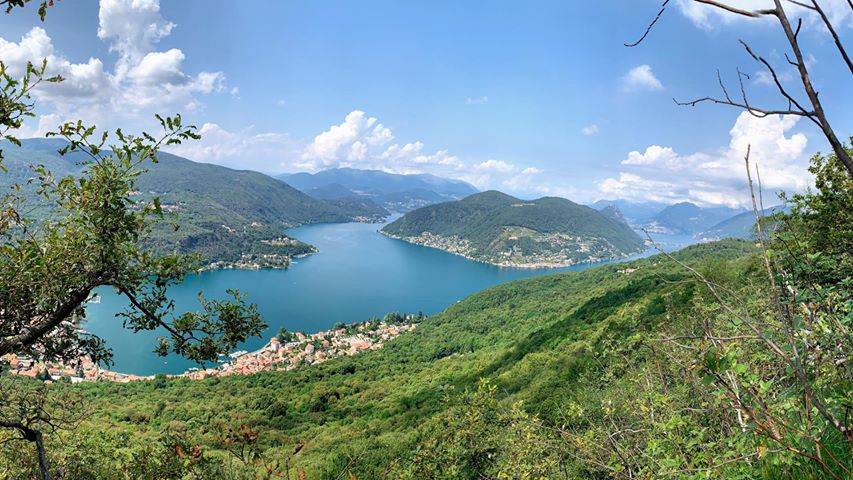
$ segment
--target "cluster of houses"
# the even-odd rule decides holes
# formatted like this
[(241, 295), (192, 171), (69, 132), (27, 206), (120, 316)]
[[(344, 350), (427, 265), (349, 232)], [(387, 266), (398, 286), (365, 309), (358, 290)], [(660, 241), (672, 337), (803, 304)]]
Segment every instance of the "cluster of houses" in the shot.
[[(405, 317), (403, 322), (372, 321), (341, 326), (331, 330), (308, 335), (298, 332), (292, 333), (286, 332), (273, 338), (262, 348), (253, 352), (242, 352), (231, 355), (228, 361), (215, 367), (204, 369), (193, 369), (173, 377), (185, 377), (191, 379), (198, 379), (215, 376), (242, 375), (274, 370), (291, 370), (303, 365), (309, 365), (322, 362), (332, 358), (381, 348), (385, 342), (407, 331), (413, 330), (417, 324), (412, 321), (414, 317)], [(155, 377), (119, 373), (102, 368), (87, 357), (83, 358), (74, 366), (51, 362), (37, 362), (30, 358), (7, 355), (1, 359), (9, 367), (9, 373), (50, 381), (68, 377), (72, 382), (91, 381), (103, 381), (126, 382), (152, 379)]]
[(214, 376), (241, 375), (273, 370), (291, 370), (300, 366), (320, 363), (334, 357), (346, 355), (354, 355), (362, 351), (379, 349), (387, 341), (406, 331), (414, 329), (416, 324), (390, 324), (382, 322), (367, 322), (308, 335), (297, 332), (286, 338), (274, 337), (261, 349), (237, 356), (229, 362), (214, 368), (186, 372), (182, 375), (192, 379)]
[(104, 369), (87, 357), (82, 357), (76, 365), (68, 365), (56, 362), (40, 362), (28, 357), (22, 357), (10, 354), (2, 358), (3, 362), (8, 365), (9, 373), (50, 381), (67, 378), (73, 383), (84, 381), (93, 381), (97, 380), (123, 382), (150, 379), (154, 377), (120, 373)]

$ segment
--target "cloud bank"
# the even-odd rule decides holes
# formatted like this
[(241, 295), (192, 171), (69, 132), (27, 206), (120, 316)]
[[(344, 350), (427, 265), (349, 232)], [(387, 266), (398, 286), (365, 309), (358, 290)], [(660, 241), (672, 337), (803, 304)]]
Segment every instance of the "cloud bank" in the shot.
[(106, 127), (121, 125), (128, 129), (151, 124), (153, 114), (194, 111), (202, 107), (201, 96), (226, 91), (225, 73), (202, 71), (194, 74), (186, 72), (183, 66), (187, 56), (179, 49), (174, 48), (164, 51), (155, 50), (156, 43), (169, 35), (176, 25), (164, 19), (160, 12), (159, 0), (102, 0), (100, 3), (98, 37), (109, 44), (109, 50), (117, 55), (113, 69), (105, 67), (106, 62), (99, 58), (89, 58), (86, 62), (75, 63), (58, 53), (47, 31), (37, 25), (16, 42), (0, 37), (0, 56), (13, 76), (23, 75), (27, 61), (39, 65), (45, 58), (48, 63), (48, 75), (62, 75), (66, 79), (63, 83), (39, 86), (34, 92), (41, 110), (47, 112), (40, 117), (37, 126), (30, 125), (23, 135), (42, 135), (64, 121), (80, 119)]
[(605, 179), (598, 184), (601, 198), (621, 198), (638, 201), (649, 200), (670, 203), (689, 201), (704, 204), (747, 206), (749, 201), (744, 160), (748, 145), (751, 145), (750, 162), (759, 169), (766, 201), (778, 191), (801, 191), (811, 182), (805, 173), (808, 163), (805, 154), (808, 139), (804, 134), (791, 132), (800, 118), (793, 116), (773, 116), (759, 118), (742, 111), (731, 130), (729, 146), (714, 152), (698, 152), (682, 155), (670, 147), (650, 145), (643, 151), (631, 151), (621, 163), (621, 170), (618, 176)]

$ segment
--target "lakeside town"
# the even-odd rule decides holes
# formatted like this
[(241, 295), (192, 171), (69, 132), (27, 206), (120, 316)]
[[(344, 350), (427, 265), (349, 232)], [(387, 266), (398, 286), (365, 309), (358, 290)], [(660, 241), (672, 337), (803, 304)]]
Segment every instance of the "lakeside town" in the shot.
[[(408, 331), (412, 331), (425, 317), (421, 314), (409, 314), (389, 313), (382, 319), (374, 319), (354, 324), (339, 324), (329, 330), (310, 334), (282, 330), (261, 348), (251, 352), (242, 351), (233, 353), (217, 366), (201, 369), (194, 368), (177, 375), (165, 375), (169, 378), (187, 378), (192, 380), (233, 375), (245, 375), (266, 371), (291, 370), (304, 366), (321, 363), (334, 358), (382, 348), (385, 343)], [(93, 381), (127, 382), (153, 380), (155, 375), (140, 375), (117, 372), (103, 368), (88, 357), (84, 357), (74, 364), (35, 361), (31, 358), (11, 355), (0, 357), (0, 362), (7, 368), (9, 373), (47, 381), (55, 381), (66, 378), (73, 383)]]
[[(536, 269), (543, 268), (562, 268), (584, 263), (591, 263), (628, 257), (641, 251), (622, 253), (605, 238), (596, 238), (586, 239), (578, 236), (556, 233), (542, 233), (522, 227), (504, 227), (500, 240), (507, 249), (494, 252), (482, 252), (469, 241), (458, 236), (440, 235), (427, 231), (415, 236), (398, 236), (382, 230), (378, 232), (385, 236), (410, 243), (440, 250), (477, 262), (503, 267)], [(527, 248), (522, 248), (519, 241), (524, 236), (539, 248), (536, 252)]]

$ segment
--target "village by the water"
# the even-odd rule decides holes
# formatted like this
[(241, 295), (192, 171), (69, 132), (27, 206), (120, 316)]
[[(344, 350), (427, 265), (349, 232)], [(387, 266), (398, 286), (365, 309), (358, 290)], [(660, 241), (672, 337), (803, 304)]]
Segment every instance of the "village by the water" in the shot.
[[(216, 366), (207, 368), (192, 368), (180, 374), (166, 376), (172, 378), (199, 379), (232, 375), (243, 375), (266, 371), (295, 369), (301, 366), (321, 363), (333, 358), (381, 348), (388, 341), (407, 331), (414, 330), (424, 315), (398, 314), (387, 314), (381, 321), (377, 319), (355, 324), (338, 325), (329, 330), (310, 334), (283, 330), (260, 349), (250, 352), (240, 351), (232, 353)], [(154, 379), (155, 375), (139, 375), (114, 371), (102, 367), (86, 356), (73, 364), (35, 361), (31, 358), (12, 355), (2, 356), (2, 363), (8, 365), (9, 373), (49, 381), (55, 381), (68, 378), (71, 382), (98, 381), (127, 382)]]

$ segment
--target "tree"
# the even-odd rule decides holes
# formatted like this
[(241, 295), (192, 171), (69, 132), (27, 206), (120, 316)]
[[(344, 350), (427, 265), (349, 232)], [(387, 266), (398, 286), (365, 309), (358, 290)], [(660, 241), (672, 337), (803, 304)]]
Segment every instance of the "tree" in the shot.
[[(723, 10), (731, 14), (756, 19), (771, 17), (777, 19), (793, 56), (793, 60), (786, 52), (785, 57), (789, 65), (796, 69), (808, 103), (800, 100), (785, 88), (774, 66), (763, 57), (759, 55), (743, 40), (739, 41), (751, 58), (768, 71), (779, 93), (788, 105), (784, 108), (766, 108), (750, 104), (743, 82), (748, 76), (739, 70), (737, 72), (741, 99), (736, 99), (731, 96), (718, 70), (717, 77), (723, 96), (719, 97), (708, 96), (686, 101), (676, 101), (678, 105), (692, 106), (707, 102), (732, 106), (742, 109), (757, 117), (764, 117), (777, 114), (803, 117), (813, 122), (823, 133), (836, 156), (846, 169), (849, 175), (853, 177), (853, 160), (827, 118), (819, 92), (815, 90), (799, 41), (799, 36), (802, 26), (802, 18), (798, 19), (794, 28), (783, 4), (794, 5), (818, 16), (832, 38), (839, 53), (853, 76), (853, 64), (839, 36), (818, 0), (773, 0), (774, 8), (753, 10), (736, 7), (717, 0), (689, 0)], [(629, 47), (635, 47), (644, 41), (665, 12), (671, 0), (664, 0), (659, 11), (637, 41), (624, 44)]]
[(44, 433), (53, 433), (59, 430), (75, 428), (85, 415), (83, 399), (80, 395), (65, 391), (59, 393), (49, 389), (43, 382), (33, 382), (27, 379), (0, 377), (0, 396), (3, 400), (0, 404), (0, 427), (16, 432), (12, 439), (31, 443), (36, 447), (38, 469), (43, 479), (48, 480), (52, 477), (44, 442)]
[[(738, 107), (758, 117), (777, 114), (804, 116), (819, 126), (831, 145), (834, 154), (814, 156), (810, 170), (816, 177), (816, 190), (786, 198), (792, 210), (765, 220), (755, 194), (747, 147), (745, 163), (760, 249), (748, 271), (737, 271), (725, 265), (700, 271), (666, 253), (702, 286), (667, 312), (667, 332), (658, 340), (665, 348), (649, 345), (650, 357), (637, 376), (629, 406), (599, 425), (601, 440), (592, 444), (610, 447), (580, 449), (594, 470), (607, 470), (612, 477), (637, 478), (651, 472), (662, 477), (700, 475), (722, 471), (753, 476), (756, 462), (772, 465), (779, 475), (794, 478), (849, 478), (853, 472), (853, 430), (850, 423), (851, 380), (848, 362), (852, 356), (853, 291), (851, 274), (853, 182), (852, 151), (836, 138), (811, 82), (798, 41), (802, 19), (793, 30), (781, 0), (774, 0), (774, 9), (746, 10), (712, 0), (692, 0), (749, 18), (776, 17), (796, 58), (787, 60), (797, 71), (811, 106), (807, 108), (784, 88), (774, 67), (741, 41), (749, 55), (767, 69), (788, 105), (786, 109), (764, 109), (750, 104), (743, 86), (744, 73), (738, 72), (742, 100), (732, 99), (718, 73), (723, 98), (705, 97), (676, 104), (689, 105), (710, 102)], [(842, 44), (818, 2), (787, 1), (820, 16), (852, 74), (853, 67)], [(643, 42), (669, 5), (667, 0), (638, 41), (625, 45), (631, 47)], [(715, 452), (709, 459), (700, 452)], [(772, 233), (765, 228), (772, 222)]]
[[(122, 315), (125, 326), (133, 331), (163, 329), (166, 333), (155, 350), (162, 356), (172, 352), (198, 362), (211, 361), (266, 328), (254, 304), (247, 304), (240, 292), (229, 290), (229, 300), (207, 300), (199, 293), (201, 310), (177, 315), (166, 290), (196, 268), (197, 258), (178, 255), (158, 255), (138, 244), (164, 216), (158, 199), (144, 203), (134, 199), (135, 182), (151, 162), (156, 163), (160, 147), (200, 138), (194, 126), (185, 126), (179, 114), (173, 117), (155, 116), (163, 131), (157, 136), (146, 133), (131, 136), (120, 129), (100, 132), (80, 121), (66, 123), (50, 134), (68, 142), (59, 152), (84, 158), (82, 174), (58, 179), (42, 166), (34, 166), (34, 178), (25, 185), (16, 185), (0, 199), (0, 344), (0, 357), (10, 354), (74, 363), (86, 356), (97, 362), (110, 363), (111, 353), (101, 338), (77, 329), (77, 324), (85, 315), (85, 305), (97, 287), (111, 287), (128, 299), (130, 306)], [(34, 111), (33, 90), (38, 84), (62, 82), (61, 76), (46, 77), (47, 62), (38, 67), (28, 64), (22, 78), (16, 79), (7, 73), (6, 66), (0, 62), (0, 139), (20, 144), (13, 134)], [(0, 411), (0, 426), (19, 431), (22, 439), (37, 443), (42, 475), (46, 479), (50, 478), (40, 427), (54, 427), (45, 401), (36, 405), (38, 415), (16, 420)], [(52, 207), (48, 219), (29, 218), (28, 205), (36, 199)], [(20, 412), (29, 412), (29, 396), (14, 402), (14, 387), (5, 391), (2, 406), (19, 407)], [(8, 12), (26, 5), (30, 0), (6, 0), (0, 3)], [(42, 2), (38, 12), (43, 21), (46, 9), (54, 2)]]
[[(689, 333), (670, 338), (691, 351), (690, 367), (702, 372), (709, 396), (717, 399), (719, 405), (734, 412), (743, 430), (763, 439), (765, 448), (778, 449), (785, 463), (803, 460), (814, 465), (828, 478), (848, 478), (852, 474), (853, 428), (850, 417), (851, 379), (848, 364), (853, 355), (853, 281), (850, 274), (853, 258), (853, 223), (849, 210), (853, 197), (853, 181), (836, 155), (815, 155), (810, 169), (816, 176), (816, 191), (790, 197), (791, 212), (779, 215), (774, 220), (779, 224), (768, 242), (762, 240), (757, 270), (764, 272), (764, 281), (736, 290), (699, 272), (693, 271), (707, 289), (706, 309), (693, 312)], [(756, 221), (761, 225), (759, 210), (755, 205)]]
[(285, 327), (281, 327), (277, 333), (277, 337), (280, 342), (285, 343), (291, 342), (295, 340), (296, 336), (295, 334), (289, 331)]
[(126, 326), (134, 331), (164, 329), (168, 334), (156, 349), (161, 356), (173, 352), (199, 362), (211, 361), (265, 328), (254, 305), (247, 305), (241, 293), (231, 290), (229, 301), (209, 300), (200, 295), (201, 311), (175, 315), (166, 290), (195, 268), (195, 258), (176, 255), (159, 256), (137, 245), (163, 213), (158, 200), (143, 204), (134, 199), (135, 182), (149, 161), (156, 162), (156, 153), (161, 145), (171, 145), (198, 137), (193, 126), (183, 127), (180, 116), (158, 118), (164, 132), (157, 138), (144, 132), (141, 136), (126, 135), (119, 129), (114, 132), (117, 144), (105, 148), (110, 136), (106, 131), (93, 140), (96, 128), (69, 122), (52, 134), (69, 142), (59, 153), (76, 152), (87, 156), (81, 176), (56, 179), (42, 167), (36, 167), (35, 191), (54, 207), (52, 218), (37, 223), (17, 213), (29, 197), (19, 193), (9, 200), (8, 220), (0, 234), (0, 281), (4, 288), (0, 294), (0, 355), (15, 353), (33, 357), (71, 361), (86, 355), (97, 361), (109, 361), (110, 355), (102, 340), (76, 329), (76, 320), (85, 316), (85, 304), (97, 287), (110, 286), (129, 300), (131, 306), (122, 315)]

